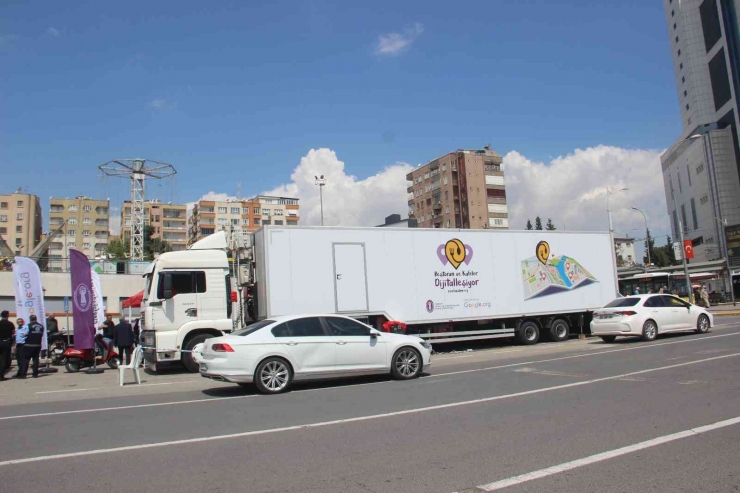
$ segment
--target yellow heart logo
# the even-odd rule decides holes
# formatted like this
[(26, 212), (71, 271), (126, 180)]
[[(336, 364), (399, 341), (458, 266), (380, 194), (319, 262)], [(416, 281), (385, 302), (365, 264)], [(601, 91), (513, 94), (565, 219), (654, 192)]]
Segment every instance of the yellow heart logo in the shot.
[(466, 254), (465, 246), (460, 240), (456, 239), (450, 239), (445, 245), (445, 255), (447, 259), (454, 268), (457, 269), (461, 263), (465, 260)]

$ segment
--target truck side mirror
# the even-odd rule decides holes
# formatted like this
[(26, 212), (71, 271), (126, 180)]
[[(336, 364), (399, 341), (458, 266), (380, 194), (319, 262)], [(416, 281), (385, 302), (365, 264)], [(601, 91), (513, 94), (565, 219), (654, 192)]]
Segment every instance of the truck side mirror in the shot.
[(173, 295), (172, 294), (172, 278), (171, 274), (164, 274), (163, 287), (164, 299), (167, 300), (172, 299)]

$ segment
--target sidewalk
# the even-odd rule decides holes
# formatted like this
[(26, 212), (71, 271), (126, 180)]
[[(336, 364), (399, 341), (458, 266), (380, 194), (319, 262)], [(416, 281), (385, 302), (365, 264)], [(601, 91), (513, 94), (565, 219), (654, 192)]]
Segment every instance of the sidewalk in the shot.
[(726, 303), (713, 306), (710, 306), (709, 311), (715, 316), (740, 316), (740, 301), (735, 307), (732, 303)]

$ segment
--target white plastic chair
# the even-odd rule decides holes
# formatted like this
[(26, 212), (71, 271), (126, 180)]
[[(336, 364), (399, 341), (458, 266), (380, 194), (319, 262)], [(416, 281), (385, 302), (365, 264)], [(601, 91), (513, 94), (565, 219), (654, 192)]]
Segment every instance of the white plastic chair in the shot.
[(118, 367), (119, 375), (119, 386), (124, 386), (124, 374), (126, 369), (133, 369), (136, 384), (141, 384), (141, 379), (139, 371), (143, 360), (143, 348), (140, 346), (136, 346), (133, 351), (131, 362), (128, 366), (121, 363)]

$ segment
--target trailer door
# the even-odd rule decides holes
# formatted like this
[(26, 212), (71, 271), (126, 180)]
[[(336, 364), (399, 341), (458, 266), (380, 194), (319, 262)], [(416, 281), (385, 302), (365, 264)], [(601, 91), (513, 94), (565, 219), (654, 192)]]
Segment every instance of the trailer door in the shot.
[(368, 307), (366, 274), (365, 247), (363, 243), (349, 243), (343, 244), (333, 244), (336, 313), (368, 311)]

